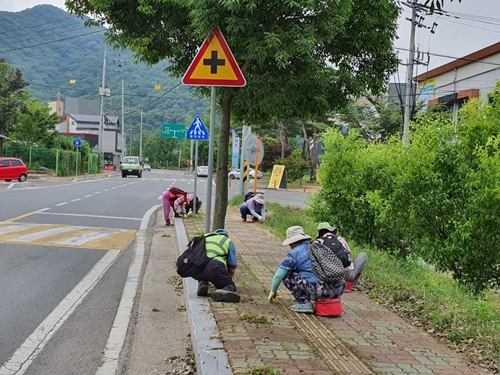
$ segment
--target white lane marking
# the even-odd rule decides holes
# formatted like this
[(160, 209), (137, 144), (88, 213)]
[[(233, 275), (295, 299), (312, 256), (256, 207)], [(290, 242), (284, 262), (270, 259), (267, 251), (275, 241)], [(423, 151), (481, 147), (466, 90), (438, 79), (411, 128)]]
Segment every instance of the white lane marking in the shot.
[(111, 190), (113, 190), (117, 188), (118, 187), (112, 187)]
[(105, 189), (104, 191), (106, 192), (110, 190), (111, 189)]
[(118, 364), (118, 360), (125, 340), (128, 327), (130, 323), (130, 319), (135, 297), (136, 295), (144, 259), (146, 230), (150, 217), (161, 205), (156, 205), (146, 212), (141, 223), (140, 228), (136, 237), (136, 247), (133, 261), (130, 265), (126, 283), (123, 291), (122, 296), (110, 333), (102, 359), (101, 365), (96, 372), (96, 375), (108, 375), (115, 374)]
[(71, 200), (71, 202), (76, 202), (81, 200), (83, 198), (78, 198)]
[(49, 208), (44, 208), (37, 211), (39, 213), (46, 211), (51, 209)]
[(6, 362), (0, 368), (0, 375), (22, 375), (36, 358), (50, 339), (71, 315), (83, 300), (93, 289), (104, 274), (110, 267), (120, 253), (119, 251), (108, 251), (103, 257), (45, 319), (30, 335)]
[(55, 206), (57, 207), (62, 206), (68, 204), (68, 202), (64, 202), (62, 203), (56, 204)]
[(119, 217), (109, 216), (97, 215), (77, 214), (64, 213), (48, 212), (40, 212), (40, 214), (47, 215), (51, 215), (70, 216), (83, 217), (102, 218), (106, 219), (123, 220), (127, 220), (140, 221), (143, 219), (139, 218), (133, 218)]
[(102, 192), (99, 191), (97, 192), (95, 192), (94, 195), (100, 194)]
[(58, 242), (56, 244), (63, 245), (68, 245), (79, 246), (95, 240), (106, 236), (125, 232), (125, 230), (119, 229), (115, 229), (113, 230), (99, 230), (77, 236)]
[(29, 242), (34, 241), (54, 235), (82, 229), (86, 227), (74, 226), (64, 227), (54, 228), (39, 232), (33, 233), (18, 237), (14, 239), (8, 240), (14, 242)]
[(90, 195), (85, 195), (84, 198), (90, 197), (94, 194), (88, 194)]
[[(0, 226), (0, 234), (4, 234), (11, 233), (16, 231), (20, 231), (25, 229), (29, 229), (34, 227), (34, 225), (21, 225), (6, 223), (0, 223), (2, 226)], [(6, 227), (2, 227), (4, 225), (9, 225)]]

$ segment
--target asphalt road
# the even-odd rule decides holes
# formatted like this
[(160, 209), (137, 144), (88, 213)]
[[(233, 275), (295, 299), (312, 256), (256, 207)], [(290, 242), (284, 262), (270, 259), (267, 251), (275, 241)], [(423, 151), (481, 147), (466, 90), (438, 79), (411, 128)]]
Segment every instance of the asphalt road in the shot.
[[(141, 180), (135, 177), (122, 178), (118, 173), (108, 178), (63, 183), (33, 180), (28, 184), (10, 189), (0, 189), (0, 294), (0, 364), (0, 374), (27, 374), (40, 375), (95, 374), (99, 367), (119, 306), (136, 245), (135, 238), (145, 215), (153, 207), (161, 204), (161, 196), (167, 188), (174, 185), (186, 190), (193, 189), (193, 176), (178, 172), (146, 172)], [(198, 196), (203, 197), (207, 179), (200, 180)]]
[[(144, 248), (144, 259), (139, 265), (139, 272), (149, 256), (150, 228), (153, 220), (152, 209), (162, 204), (161, 198), (165, 190), (174, 185), (187, 191), (195, 191), (195, 179), (193, 175), (175, 171), (157, 171), (145, 172), (142, 179), (135, 177), (122, 178), (118, 172), (103, 178), (69, 182), (34, 180), (8, 188), (0, 188), (0, 302), (0, 375), (23, 374), (38, 375), (96, 374), (107, 360), (107, 344), (115, 334), (117, 316), (123, 315), (122, 303), (127, 287), (136, 288), (142, 275), (131, 278), (130, 271), (135, 263), (139, 246)], [(306, 207), (308, 194), (268, 189), (265, 194), (267, 200), (293, 206)], [(196, 178), (196, 191), (205, 205), (207, 184), (212, 179)], [(239, 194), (239, 181), (232, 181), (229, 190), (229, 197)], [(245, 190), (252, 189), (253, 185), (249, 184)], [(215, 185), (211, 191), (215, 196)]]

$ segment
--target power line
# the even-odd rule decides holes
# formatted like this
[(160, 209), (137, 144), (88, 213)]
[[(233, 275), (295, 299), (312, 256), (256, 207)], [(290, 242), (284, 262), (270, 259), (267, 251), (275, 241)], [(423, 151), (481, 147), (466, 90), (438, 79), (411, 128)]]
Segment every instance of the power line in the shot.
[[(436, 53), (426, 52), (429, 55), (438, 57), (447, 58), (455, 60), (460, 60), (472, 62), (477, 62), (489, 65), (498, 66), (500, 66), (500, 63), (497, 63), (485, 61), (479, 59), (475, 59), (463, 57), (459, 57), (441, 54)], [(411, 50), (405, 48), (399, 47), (394, 47), (396, 50), (409, 51)], [(415, 50), (412, 52), (416, 52)]]
[(5, 31), (3, 31), (2, 36), (5, 37), (5, 34), (8, 33), (16, 32), (17, 31), (30, 29), (46, 25), (48, 25), (68, 20), (75, 20), (79, 18), (79, 17), (75, 15), (76, 16), (69, 15), (64, 18), (56, 19), (49, 22), (38, 24), (24, 25), (23, 27), (19, 28), (12, 29)]
[(35, 47), (49, 44), (61, 41), (63, 41), (76, 38), (105, 32), (107, 30), (100, 30), (96, 31), (84, 34), (77, 35), (60, 39), (55, 40), (37, 44), (17, 48), (13, 49), (0, 51), (0, 53), (4, 53), (9, 52)]

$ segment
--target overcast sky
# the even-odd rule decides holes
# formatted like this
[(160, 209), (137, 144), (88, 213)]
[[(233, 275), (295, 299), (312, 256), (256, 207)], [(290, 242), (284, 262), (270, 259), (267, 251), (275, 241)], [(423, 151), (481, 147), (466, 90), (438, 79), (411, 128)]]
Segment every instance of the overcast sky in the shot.
[[(445, 0), (444, 10), (449, 15), (439, 15), (425, 16), (424, 25), (431, 27), (435, 21), (438, 25), (433, 35), (428, 29), (418, 28), (416, 32), (416, 45), (422, 51), (431, 55), (430, 62), (428, 67), (421, 65), (415, 68), (414, 76), (463, 56), (500, 41), (500, 0), (462, 0), (462, 4), (456, 0), (452, 2)], [(402, 15), (399, 21), (399, 39), (394, 43), (399, 52), (400, 59), (406, 63), (408, 54), (410, 27), (410, 22), (404, 19), (411, 17), (411, 10), (404, 6)], [(40, 4), (51, 4), (65, 10), (64, 0), (0, 0), (0, 10), (11, 11), (19, 11)], [(391, 81), (405, 82), (406, 67), (402, 67), (397, 75), (393, 76)], [(445, 56), (449, 57), (440, 57), (435, 54)], [(426, 1), (420, 0), (421, 4)]]

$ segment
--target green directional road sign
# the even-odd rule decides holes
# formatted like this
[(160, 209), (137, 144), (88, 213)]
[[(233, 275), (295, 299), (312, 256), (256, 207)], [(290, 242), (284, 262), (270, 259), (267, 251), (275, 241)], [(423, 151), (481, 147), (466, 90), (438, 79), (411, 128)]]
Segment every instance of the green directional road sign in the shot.
[(162, 124), (162, 138), (170, 138), (185, 139), (186, 137), (186, 125), (182, 124)]

